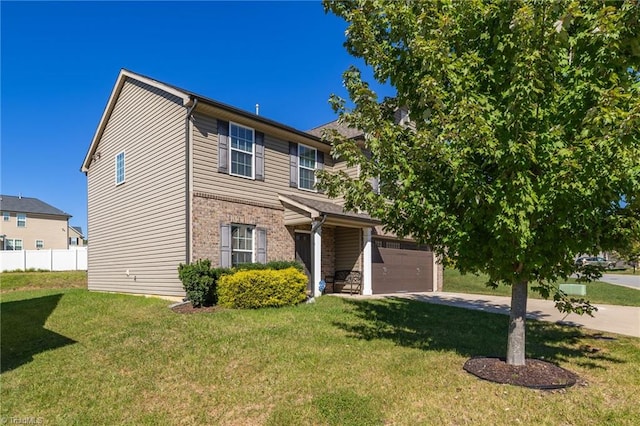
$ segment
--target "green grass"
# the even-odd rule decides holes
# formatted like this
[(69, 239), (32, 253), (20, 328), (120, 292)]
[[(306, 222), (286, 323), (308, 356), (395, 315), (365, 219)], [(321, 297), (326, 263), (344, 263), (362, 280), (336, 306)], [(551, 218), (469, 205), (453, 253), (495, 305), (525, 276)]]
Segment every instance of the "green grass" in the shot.
[(104, 424), (329, 425), (435, 424), (538, 425), (634, 425), (640, 417), (637, 401), (640, 379), (640, 339), (599, 333), (528, 320), (527, 356), (546, 359), (579, 374), (583, 383), (562, 392), (544, 392), (481, 381), (461, 369), (467, 358), (477, 355), (505, 355), (507, 316), (401, 299), (361, 300), (323, 296), (316, 303), (290, 308), (245, 311), (221, 310), (209, 314), (178, 315), (167, 308), (168, 302), (159, 299), (89, 292), (83, 289), (52, 289), (4, 292), (0, 308), (2, 333), (1, 417), (39, 417), (44, 424)]
[[(487, 278), (483, 275), (478, 276), (470, 274), (462, 275), (457, 270), (449, 269), (445, 269), (443, 291), (457, 293), (482, 294), (501, 296), (511, 296), (511, 287), (505, 285), (501, 285), (495, 289), (486, 286)], [(586, 283), (587, 289), (587, 295), (584, 297), (592, 303), (606, 304), (628, 306), (640, 306), (640, 290), (610, 284), (601, 282)], [(542, 298), (539, 294), (530, 288), (529, 291), (529, 297), (536, 298)], [(575, 283), (576, 279), (569, 279), (568, 283)]]
[(6, 272), (0, 273), (0, 292), (7, 292), (19, 290), (57, 288), (87, 288), (87, 271), (64, 271), (48, 272)]

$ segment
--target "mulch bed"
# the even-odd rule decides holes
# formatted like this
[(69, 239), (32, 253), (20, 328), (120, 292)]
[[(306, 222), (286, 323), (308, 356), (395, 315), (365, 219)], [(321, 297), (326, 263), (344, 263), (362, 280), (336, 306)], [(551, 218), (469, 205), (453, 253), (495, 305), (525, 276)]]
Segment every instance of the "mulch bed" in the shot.
[(215, 311), (222, 309), (216, 306), (201, 307), (194, 308), (190, 302), (187, 303), (184, 303), (173, 306), (170, 308), (173, 312), (183, 314), (206, 313), (211, 313)]
[(482, 379), (497, 383), (514, 385), (537, 389), (548, 390), (566, 388), (574, 385), (578, 379), (578, 376), (571, 372), (554, 364), (544, 361), (535, 359), (525, 359), (525, 366), (515, 366), (507, 364), (504, 358), (476, 357), (468, 360), (464, 365), (464, 370)]

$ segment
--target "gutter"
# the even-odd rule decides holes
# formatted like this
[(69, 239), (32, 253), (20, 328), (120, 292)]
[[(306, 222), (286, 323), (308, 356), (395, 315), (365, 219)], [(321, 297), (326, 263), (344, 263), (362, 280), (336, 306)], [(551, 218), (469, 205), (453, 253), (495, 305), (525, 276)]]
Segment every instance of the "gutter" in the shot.
[(321, 219), (319, 222), (315, 220), (313, 221), (315, 222), (313, 226), (312, 227), (311, 232), (314, 233), (324, 224), (327, 219), (327, 214), (323, 213), (320, 215)]

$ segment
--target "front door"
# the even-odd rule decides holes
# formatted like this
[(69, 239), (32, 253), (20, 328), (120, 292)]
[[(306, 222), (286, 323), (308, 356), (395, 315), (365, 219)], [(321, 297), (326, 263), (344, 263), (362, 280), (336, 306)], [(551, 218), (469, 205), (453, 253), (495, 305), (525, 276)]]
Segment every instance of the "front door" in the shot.
[(296, 261), (297, 261), (304, 265), (304, 271), (308, 278), (308, 290), (312, 291), (311, 284), (312, 283), (311, 274), (312, 267), (311, 262), (312, 258), (311, 251), (311, 234), (309, 233), (295, 232), (295, 247)]

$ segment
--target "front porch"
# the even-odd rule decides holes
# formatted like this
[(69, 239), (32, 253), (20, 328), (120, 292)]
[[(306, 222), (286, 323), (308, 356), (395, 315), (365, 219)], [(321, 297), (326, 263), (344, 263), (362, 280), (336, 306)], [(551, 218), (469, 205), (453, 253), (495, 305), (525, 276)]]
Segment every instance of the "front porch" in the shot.
[[(365, 214), (344, 212), (341, 206), (328, 202), (314, 200), (292, 195), (280, 195), (280, 200), (285, 208), (285, 225), (293, 230), (296, 247), (296, 259), (305, 265), (306, 272), (310, 278), (309, 293), (315, 296), (322, 294), (320, 281), (326, 282), (325, 293), (337, 290), (336, 271), (354, 271), (354, 275), (359, 275), (360, 284), (357, 289), (359, 294), (372, 295), (371, 259), (372, 255), (371, 237), (373, 227), (381, 223)], [(349, 284), (348, 291), (353, 292), (352, 282), (343, 282), (343, 285)], [(341, 281), (349, 281), (349, 274)]]

